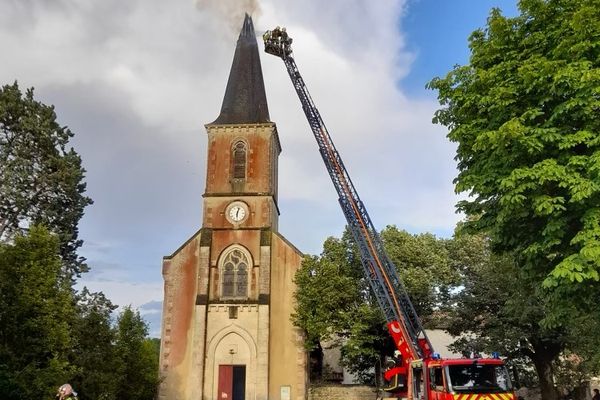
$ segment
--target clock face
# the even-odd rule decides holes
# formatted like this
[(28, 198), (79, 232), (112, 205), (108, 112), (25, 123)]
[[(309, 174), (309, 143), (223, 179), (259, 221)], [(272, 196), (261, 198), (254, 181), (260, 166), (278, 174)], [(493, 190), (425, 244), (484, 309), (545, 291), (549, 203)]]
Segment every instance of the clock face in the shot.
[(233, 205), (229, 210), (228, 214), (229, 218), (233, 221), (238, 222), (244, 219), (246, 215), (246, 211), (245, 208), (240, 205)]

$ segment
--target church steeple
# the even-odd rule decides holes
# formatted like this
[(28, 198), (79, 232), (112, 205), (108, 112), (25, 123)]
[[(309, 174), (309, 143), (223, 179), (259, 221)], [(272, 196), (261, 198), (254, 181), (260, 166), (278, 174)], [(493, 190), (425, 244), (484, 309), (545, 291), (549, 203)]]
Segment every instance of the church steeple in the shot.
[(220, 115), (213, 123), (205, 125), (207, 135), (205, 192), (202, 196), (202, 228), (172, 254), (163, 259), (164, 299), (161, 339), (159, 398), (184, 400), (205, 399), (280, 399), (305, 399), (307, 394), (307, 357), (301, 340), (302, 334), (293, 324), (295, 283), (293, 279), (303, 260), (303, 254), (278, 232), (278, 158), (281, 151), (276, 124), (270, 122), (257, 43), (251, 18), (247, 14), (238, 40)]
[(246, 124), (270, 122), (257, 42), (251, 17), (246, 13), (244, 21), (237, 43), (220, 115), (212, 124)]

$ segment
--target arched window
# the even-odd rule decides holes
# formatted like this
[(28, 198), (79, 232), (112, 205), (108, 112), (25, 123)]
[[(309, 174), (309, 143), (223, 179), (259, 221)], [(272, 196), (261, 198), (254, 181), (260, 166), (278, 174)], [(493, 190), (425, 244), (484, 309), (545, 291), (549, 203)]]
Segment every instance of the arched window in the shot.
[(246, 143), (240, 139), (239, 141), (235, 142), (232, 149), (232, 153), (233, 167), (232, 169), (233, 173), (233, 179), (246, 179), (246, 156), (247, 150)]
[(224, 254), (221, 266), (222, 276), (221, 285), (222, 283), (221, 296), (223, 298), (248, 298), (248, 279), (250, 264), (248, 256), (239, 248), (234, 247)]

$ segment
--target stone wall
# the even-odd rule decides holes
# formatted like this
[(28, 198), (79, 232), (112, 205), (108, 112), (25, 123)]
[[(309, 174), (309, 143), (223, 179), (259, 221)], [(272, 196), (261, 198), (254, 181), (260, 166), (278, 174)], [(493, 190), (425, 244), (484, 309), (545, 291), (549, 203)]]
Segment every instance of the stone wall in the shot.
[(307, 368), (307, 356), (303, 344), (302, 332), (292, 324), (291, 316), (294, 311), (294, 294), (295, 290), (294, 277), (302, 262), (302, 254), (282, 236), (277, 233), (273, 232), (271, 238), (270, 279), (270, 306), (269, 341), (269, 399), (286, 399), (282, 391), (289, 391), (289, 400), (304, 400), (306, 396)]
[(320, 385), (318, 386), (313, 386), (309, 388), (308, 400), (361, 400), (376, 399), (376, 392), (374, 387), (353, 385)]

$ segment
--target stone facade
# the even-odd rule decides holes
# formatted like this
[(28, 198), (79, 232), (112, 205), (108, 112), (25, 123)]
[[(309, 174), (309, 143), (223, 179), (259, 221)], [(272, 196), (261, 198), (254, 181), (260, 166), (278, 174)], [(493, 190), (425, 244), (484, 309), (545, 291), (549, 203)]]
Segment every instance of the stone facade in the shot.
[(307, 393), (307, 356), (304, 350), (301, 332), (294, 327), (290, 319), (294, 309), (294, 276), (302, 261), (302, 253), (278, 233), (277, 176), (278, 157), (281, 150), (276, 125), (268, 120), (265, 100), (259, 101), (259, 113), (252, 109), (257, 105), (240, 103), (241, 98), (265, 99), (264, 93), (249, 95), (252, 90), (264, 90), (253, 28), (247, 16), (238, 44), (221, 114), (216, 121), (205, 126), (208, 135), (206, 187), (203, 197), (203, 217), (201, 229), (172, 254), (163, 259), (164, 297), (160, 368), (159, 400), (303, 400)]
[[(163, 262), (163, 273), (165, 284), (161, 355), (161, 399), (223, 399), (218, 394), (219, 365), (245, 365), (245, 399), (279, 399), (282, 389), (290, 392), (290, 399), (304, 399), (306, 389), (306, 355), (303, 349), (301, 333), (291, 324), (290, 317), (293, 311), (294, 275), (302, 260), (302, 254), (277, 232), (276, 173), (276, 160), (280, 150), (275, 124), (239, 126), (206, 126), (209, 135), (207, 178), (202, 229)], [(246, 295), (240, 297), (224, 296), (223, 262), (234, 251), (248, 262)], [(241, 191), (233, 191), (230, 175), (231, 144), (243, 139), (247, 144), (247, 175)], [(242, 221), (232, 221), (226, 212), (232, 202), (244, 204), (248, 212)]]

